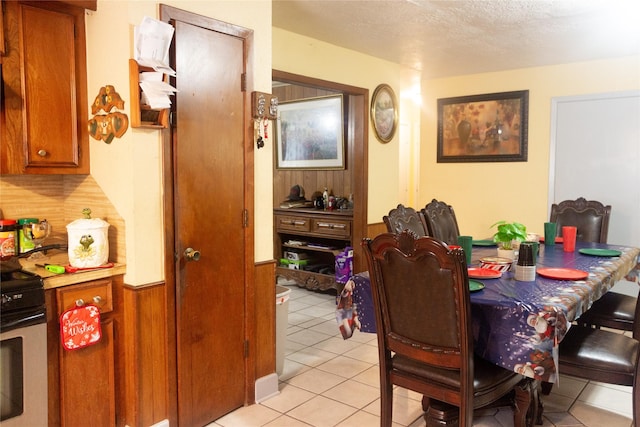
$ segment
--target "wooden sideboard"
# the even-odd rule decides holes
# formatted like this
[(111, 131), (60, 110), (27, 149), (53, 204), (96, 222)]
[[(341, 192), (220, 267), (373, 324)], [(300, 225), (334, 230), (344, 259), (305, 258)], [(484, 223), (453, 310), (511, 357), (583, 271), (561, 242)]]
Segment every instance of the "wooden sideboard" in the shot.
[[(340, 293), (343, 285), (335, 281), (335, 256), (344, 250), (348, 246), (352, 246), (352, 231), (353, 215), (351, 211), (325, 211), (313, 209), (293, 209), (275, 208), (274, 213), (275, 226), (274, 241), (275, 256), (279, 263), (276, 269), (276, 275), (294, 281), (300, 286), (312, 290), (322, 290), (335, 289)], [(300, 262), (294, 258), (302, 258)]]

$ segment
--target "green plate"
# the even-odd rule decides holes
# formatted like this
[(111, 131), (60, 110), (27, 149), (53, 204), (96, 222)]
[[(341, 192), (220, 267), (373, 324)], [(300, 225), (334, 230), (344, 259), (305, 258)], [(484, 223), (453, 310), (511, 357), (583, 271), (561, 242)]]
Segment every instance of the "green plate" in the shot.
[(586, 255), (605, 257), (615, 257), (621, 255), (621, 251), (615, 250), (606, 249), (592, 248), (583, 248), (579, 250), (579, 253)]
[(469, 280), (469, 288), (470, 292), (474, 292), (479, 291), (485, 288), (485, 286), (482, 282), (474, 280)]
[(496, 246), (496, 244), (493, 240), (489, 239), (484, 239), (486, 240), (473, 240), (472, 243), (473, 246)]

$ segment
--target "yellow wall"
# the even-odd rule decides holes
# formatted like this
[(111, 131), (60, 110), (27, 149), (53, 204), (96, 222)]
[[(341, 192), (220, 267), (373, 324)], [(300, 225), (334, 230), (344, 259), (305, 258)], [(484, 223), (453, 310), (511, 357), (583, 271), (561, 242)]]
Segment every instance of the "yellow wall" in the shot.
[[(423, 206), (433, 198), (445, 201), (454, 206), (461, 233), (483, 238), (491, 235), (490, 226), (498, 220), (519, 221), (526, 225), (530, 232), (543, 233), (543, 223), (548, 217), (548, 191), (551, 120), (551, 100), (556, 97), (635, 90), (640, 90), (640, 56), (616, 59), (533, 68), (422, 81), (423, 107), (421, 129), (421, 175), (419, 181), (420, 192), (419, 205)], [(529, 90), (528, 162), (484, 163), (436, 163), (437, 133), (437, 98), (511, 91), (515, 90)], [(598, 126), (593, 123), (585, 123), (585, 126)]]
[[(124, 136), (108, 145), (91, 139), (91, 174), (126, 222), (127, 274), (124, 281), (133, 285), (150, 283), (164, 279), (163, 252), (162, 187), (161, 131), (130, 128)], [(99, 0), (97, 12), (88, 12), (86, 17), (88, 81), (89, 102), (93, 101), (100, 87), (108, 84), (113, 85), (125, 101), (125, 111), (129, 114), (128, 60), (133, 54), (133, 29), (146, 16), (159, 19), (159, 3), (152, 1)], [(255, 85), (247, 90), (271, 91), (271, 3), (267, 1), (206, 1), (168, 0), (162, 2), (174, 7), (254, 30), (254, 49), (250, 54), (251, 65), (249, 72)], [(255, 162), (256, 194), (270, 194), (272, 174), (269, 152), (256, 151)], [(272, 259), (272, 237), (261, 234), (256, 236), (256, 261)], [(271, 197), (256, 198), (256, 218), (271, 217)]]

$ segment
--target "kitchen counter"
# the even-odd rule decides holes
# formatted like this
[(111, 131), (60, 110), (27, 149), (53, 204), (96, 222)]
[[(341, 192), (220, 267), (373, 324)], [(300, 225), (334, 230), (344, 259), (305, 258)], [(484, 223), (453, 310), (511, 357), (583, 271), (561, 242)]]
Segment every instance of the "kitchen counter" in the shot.
[(54, 249), (49, 251), (43, 258), (33, 261), (24, 258), (20, 260), (22, 269), (40, 275), (43, 279), (45, 289), (51, 289), (109, 277), (126, 273), (126, 265), (114, 263), (114, 266), (110, 268), (101, 268), (94, 270), (80, 270), (74, 273), (55, 274), (42, 267), (39, 267), (34, 264), (53, 264), (63, 266), (69, 265), (67, 250), (63, 251)]

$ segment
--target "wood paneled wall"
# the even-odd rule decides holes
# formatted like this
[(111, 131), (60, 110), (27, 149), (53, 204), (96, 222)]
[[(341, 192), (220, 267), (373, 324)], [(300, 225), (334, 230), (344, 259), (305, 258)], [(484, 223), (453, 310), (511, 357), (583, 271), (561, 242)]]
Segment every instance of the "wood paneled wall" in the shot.
[(163, 282), (142, 286), (124, 287), (124, 297), (123, 330), (120, 336), (122, 340), (122, 350), (119, 355), (122, 362), (118, 365), (123, 369), (116, 373), (124, 384), (124, 389), (119, 392), (120, 407), (124, 409), (124, 417), (126, 425), (134, 427), (150, 426), (169, 417), (169, 395), (168, 364), (167, 307), (165, 301), (165, 284)]

